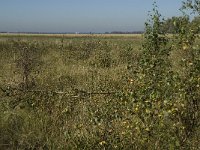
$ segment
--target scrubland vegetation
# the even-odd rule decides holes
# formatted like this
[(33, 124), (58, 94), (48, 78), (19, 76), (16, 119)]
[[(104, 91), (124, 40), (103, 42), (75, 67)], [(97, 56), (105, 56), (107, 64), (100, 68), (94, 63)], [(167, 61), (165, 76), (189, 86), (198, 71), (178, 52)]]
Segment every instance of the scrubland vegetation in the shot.
[[(200, 65), (200, 53), (199, 24), (192, 24), (182, 19), (174, 20), (174, 29), (170, 36), (166, 34), (163, 29), (161, 17), (157, 10), (155, 3), (154, 8), (149, 20), (146, 24), (146, 28), (144, 35), (138, 35), (128, 36), (122, 35), (118, 36), (110, 35), (70, 35), (53, 35), (49, 36), (43, 35), (13, 35), (5, 34), (0, 36), (0, 132), (1, 136), (0, 145), (0, 149), (42, 149), (46, 150), (51, 149), (154, 149), (182, 149), (200, 149)], [(193, 10), (199, 16), (199, 1), (189, 1), (183, 5), (183, 10), (188, 9)], [(184, 15), (183, 18), (189, 19), (190, 16)]]

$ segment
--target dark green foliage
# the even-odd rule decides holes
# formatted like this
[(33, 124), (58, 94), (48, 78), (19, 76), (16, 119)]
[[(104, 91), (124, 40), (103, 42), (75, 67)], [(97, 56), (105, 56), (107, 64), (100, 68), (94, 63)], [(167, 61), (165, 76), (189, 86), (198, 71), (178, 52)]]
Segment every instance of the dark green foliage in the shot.
[[(176, 33), (170, 40), (163, 32), (161, 25), (160, 16), (154, 4), (153, 14), (150, 20), (146, 25), (146, 31), (144, 35), (144, 43), (142, 49), (142, 53), (137, 67), (131, 69), (133, 81), (134, 79), (135, 85), (127, 92), (129, 100), (133, 102), (133, 112), (138, 121), (137, 126), (140, 129), (138, 133), (139, 140), (137, 145), (143, 145), (143, 148), (149, 147), (157, 149), (188, 149), (191, 145), (187, 142), (192, 136), (196, 136), (196, 130), (199, 130), (199, 122), (200, 124), (199, 116), (200, 112), (199, 105), (199, 57), (200, 59), (199, 50), (199, 46), (195, 44), (196, 38), (198, 38), (198, 33), (199, 29), (198, 26), (191, 25), (187, 16), (182, 17), (180, 21), (175, 20)], [(182, 54), (182, 68), (185, 72), (183, 76), (176, 71), (173, 70), (170, 58), (171, 52), (175, 50), (181, 50)], [(158, 144), (154, 145), (151, 145), (152, 140), (153, 142)]]
[(198, 16), (194, 17), (194, 20), (193, 18), (191, 22), (188, 17), (189, 16), (183, 16), (179, 17), (175, 17), (169, 18), (168, 19), (163, 21), (161, 24), (161, 30), (164, 32), (173, 34), (179, 32), (177, 31), (181, 30), (183, 24), (187, 24), (193, 27), (194, 28), (199, 28), (200, 21), (200, 17)]
[(200, 1), (198, 0), (187, 0), (183, 2), (182, 10), (183, 8), (183, 10), (188, 9), (192, 11), (192, 13), (197, 14), (199, 14), (200, 16)]

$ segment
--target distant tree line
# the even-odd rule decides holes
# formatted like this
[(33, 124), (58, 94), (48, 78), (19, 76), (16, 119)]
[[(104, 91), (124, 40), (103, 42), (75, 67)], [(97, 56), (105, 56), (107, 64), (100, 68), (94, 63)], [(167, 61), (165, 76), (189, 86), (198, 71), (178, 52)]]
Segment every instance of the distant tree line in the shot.
[(186, 24), (190, 26), (199, 27), (200, 29), (200, 16), (196, 16), (198, 17), (194, 17), (193, 20), (189, 20), (189, 18), (187, 17), (176, 17), (168, 18), (167, 20), (163, 21), (161, 26), (161, 30), (166, 33), (166, 32), (169, 33), (175, 33), (180, 29), (180, 25), (182, 24)]
[(105, 32), (105, 34), (141, 34), (145, 32), (143, 31), (134, 31), (130, 32), (126, 31), (113, 31), (111, 32)]

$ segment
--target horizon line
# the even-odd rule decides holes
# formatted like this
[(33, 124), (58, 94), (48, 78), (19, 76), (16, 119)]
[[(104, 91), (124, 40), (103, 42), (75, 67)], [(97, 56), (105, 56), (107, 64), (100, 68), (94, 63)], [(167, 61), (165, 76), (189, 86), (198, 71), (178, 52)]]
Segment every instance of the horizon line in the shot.
[(135, 34), (144, 33), (144, 31), (113, 31), (109, 32), (105, 31), (106, 32), (41, 32), (35, 31), (31, 32), (27, 31), (29, 32), (23, 31), (25, 32), (18, 31), (12, 32), (14, 31), (0, 31), (0, 33), (5, 33), (10, 34), (8, 33), (13, 34), (21, 34), (19, 33), (26, 34)]

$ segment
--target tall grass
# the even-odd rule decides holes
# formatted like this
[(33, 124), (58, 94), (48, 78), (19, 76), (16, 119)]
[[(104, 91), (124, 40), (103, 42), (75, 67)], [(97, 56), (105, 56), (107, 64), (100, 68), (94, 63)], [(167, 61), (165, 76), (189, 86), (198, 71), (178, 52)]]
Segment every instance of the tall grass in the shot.
[(0, 127), (0, 149), (199, 149), (200, 130), (199, 127), (199, 102), (200, 92), (199, 67), (200, 49), (197, 29), (192, 27), (188, 24), (182, 24), (182, 29), (175, 34), (170, 36), (160, 32), (161, 17), (154, 4), (154, 10), (149, 22), (146, 25), (146, 31), (143, 37), (111, 36), (86, 36), (80, 38), (79, 36), (67, 37), (58, 35), (47, 37), (42, 35), (38, 36), (10, 36), (4, 35), (0, 41), (0, 118), (1, 122)]

